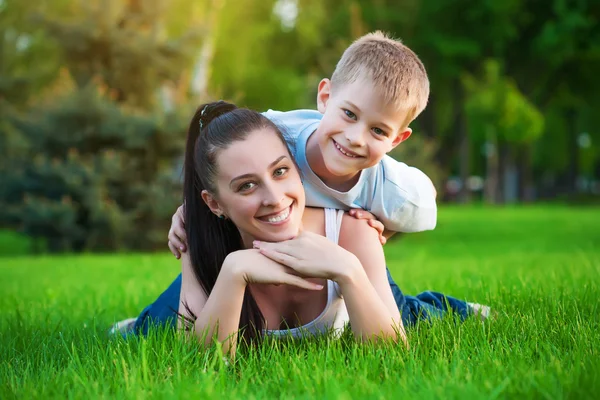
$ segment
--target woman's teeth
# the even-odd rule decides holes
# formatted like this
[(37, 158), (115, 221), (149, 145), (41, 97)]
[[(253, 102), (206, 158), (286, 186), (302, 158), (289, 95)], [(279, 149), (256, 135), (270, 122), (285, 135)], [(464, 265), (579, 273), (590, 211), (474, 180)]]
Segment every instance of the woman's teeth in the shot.
[(290, 213), (290, 207), (287, 208), (274, 216), (271, 216), (267, 218), (268, 222), (273, 223), (281, 222), (282, 221), (288, 218), (288, 217)]
[(334, 141), (335, 147), (343, 154), (347, 156), (352, 158), (356, 158), (356, 156), (348, 153), (344, 151), (338, 143)]

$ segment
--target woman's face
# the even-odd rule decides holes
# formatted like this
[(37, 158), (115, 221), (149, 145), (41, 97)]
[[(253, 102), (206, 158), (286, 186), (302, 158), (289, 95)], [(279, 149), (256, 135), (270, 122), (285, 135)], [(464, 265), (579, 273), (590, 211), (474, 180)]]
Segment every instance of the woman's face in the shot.
[(298, 234), (305, 205), (305, 195), (299, 174), (286, 146), (270, 128), (252, 131), (245, 140), (235, 142), (217, 155), (218, 174), (216, 181), (218, 193), (215, 200), (220, 211), (238, 227), (245, 245), (251, 248), (253, 239), (274, 242), (291, 239)]

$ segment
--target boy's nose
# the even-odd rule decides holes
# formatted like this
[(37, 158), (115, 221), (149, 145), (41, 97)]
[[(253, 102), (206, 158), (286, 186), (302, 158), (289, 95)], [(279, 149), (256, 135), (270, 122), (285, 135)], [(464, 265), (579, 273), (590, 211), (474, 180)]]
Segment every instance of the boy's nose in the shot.
[(357, 147), (363, 146), (365, 142), (364, 140), (364, 136), (363, 129), (358, 127), (355, 129), (351, 129), (347, 131), (346, 132), (345, 137), (350, 145)]

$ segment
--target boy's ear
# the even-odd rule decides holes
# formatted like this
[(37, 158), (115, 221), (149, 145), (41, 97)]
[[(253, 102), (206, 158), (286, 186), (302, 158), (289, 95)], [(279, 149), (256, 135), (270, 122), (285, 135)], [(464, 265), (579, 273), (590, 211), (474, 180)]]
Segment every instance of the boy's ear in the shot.
[(210, 193), (206, 190), (202, 190), (201, 195), (202, 198), (211, 211), (217, 216), (224, 216), (224, 213), (215, 197)]
[(401, 143), (406, 140), (410, 137), (412, 133), (412, 129), (407, 127), (404, 131), (399, 133), (393, 141), (392, 144), (392, 148), (394, 148)]
[(320, 113), (323, 114), (326, 112), (327, 104), (331, 96), (331, 83), (329, 79), (325, 78), (320, 81), (318, 86), (317, 101), (317, 108)]

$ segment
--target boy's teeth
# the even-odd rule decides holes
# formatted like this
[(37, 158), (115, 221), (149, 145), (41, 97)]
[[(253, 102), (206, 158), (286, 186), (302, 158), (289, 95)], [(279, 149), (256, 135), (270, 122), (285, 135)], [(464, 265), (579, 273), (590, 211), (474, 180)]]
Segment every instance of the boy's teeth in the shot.
[(350, 157), (355, 158), (356, 156), (350, 154), (344, 151), (337, 143), (338, 142), (334, 142), (337, 149), (345, 155)]
[(271, 217), (268, 218), (268, 222), (273, 223), (279, 222), (285, 220), (289, 215), (290, 209), (288, 206), (288, 208), (279, 213), (278, 215)]

